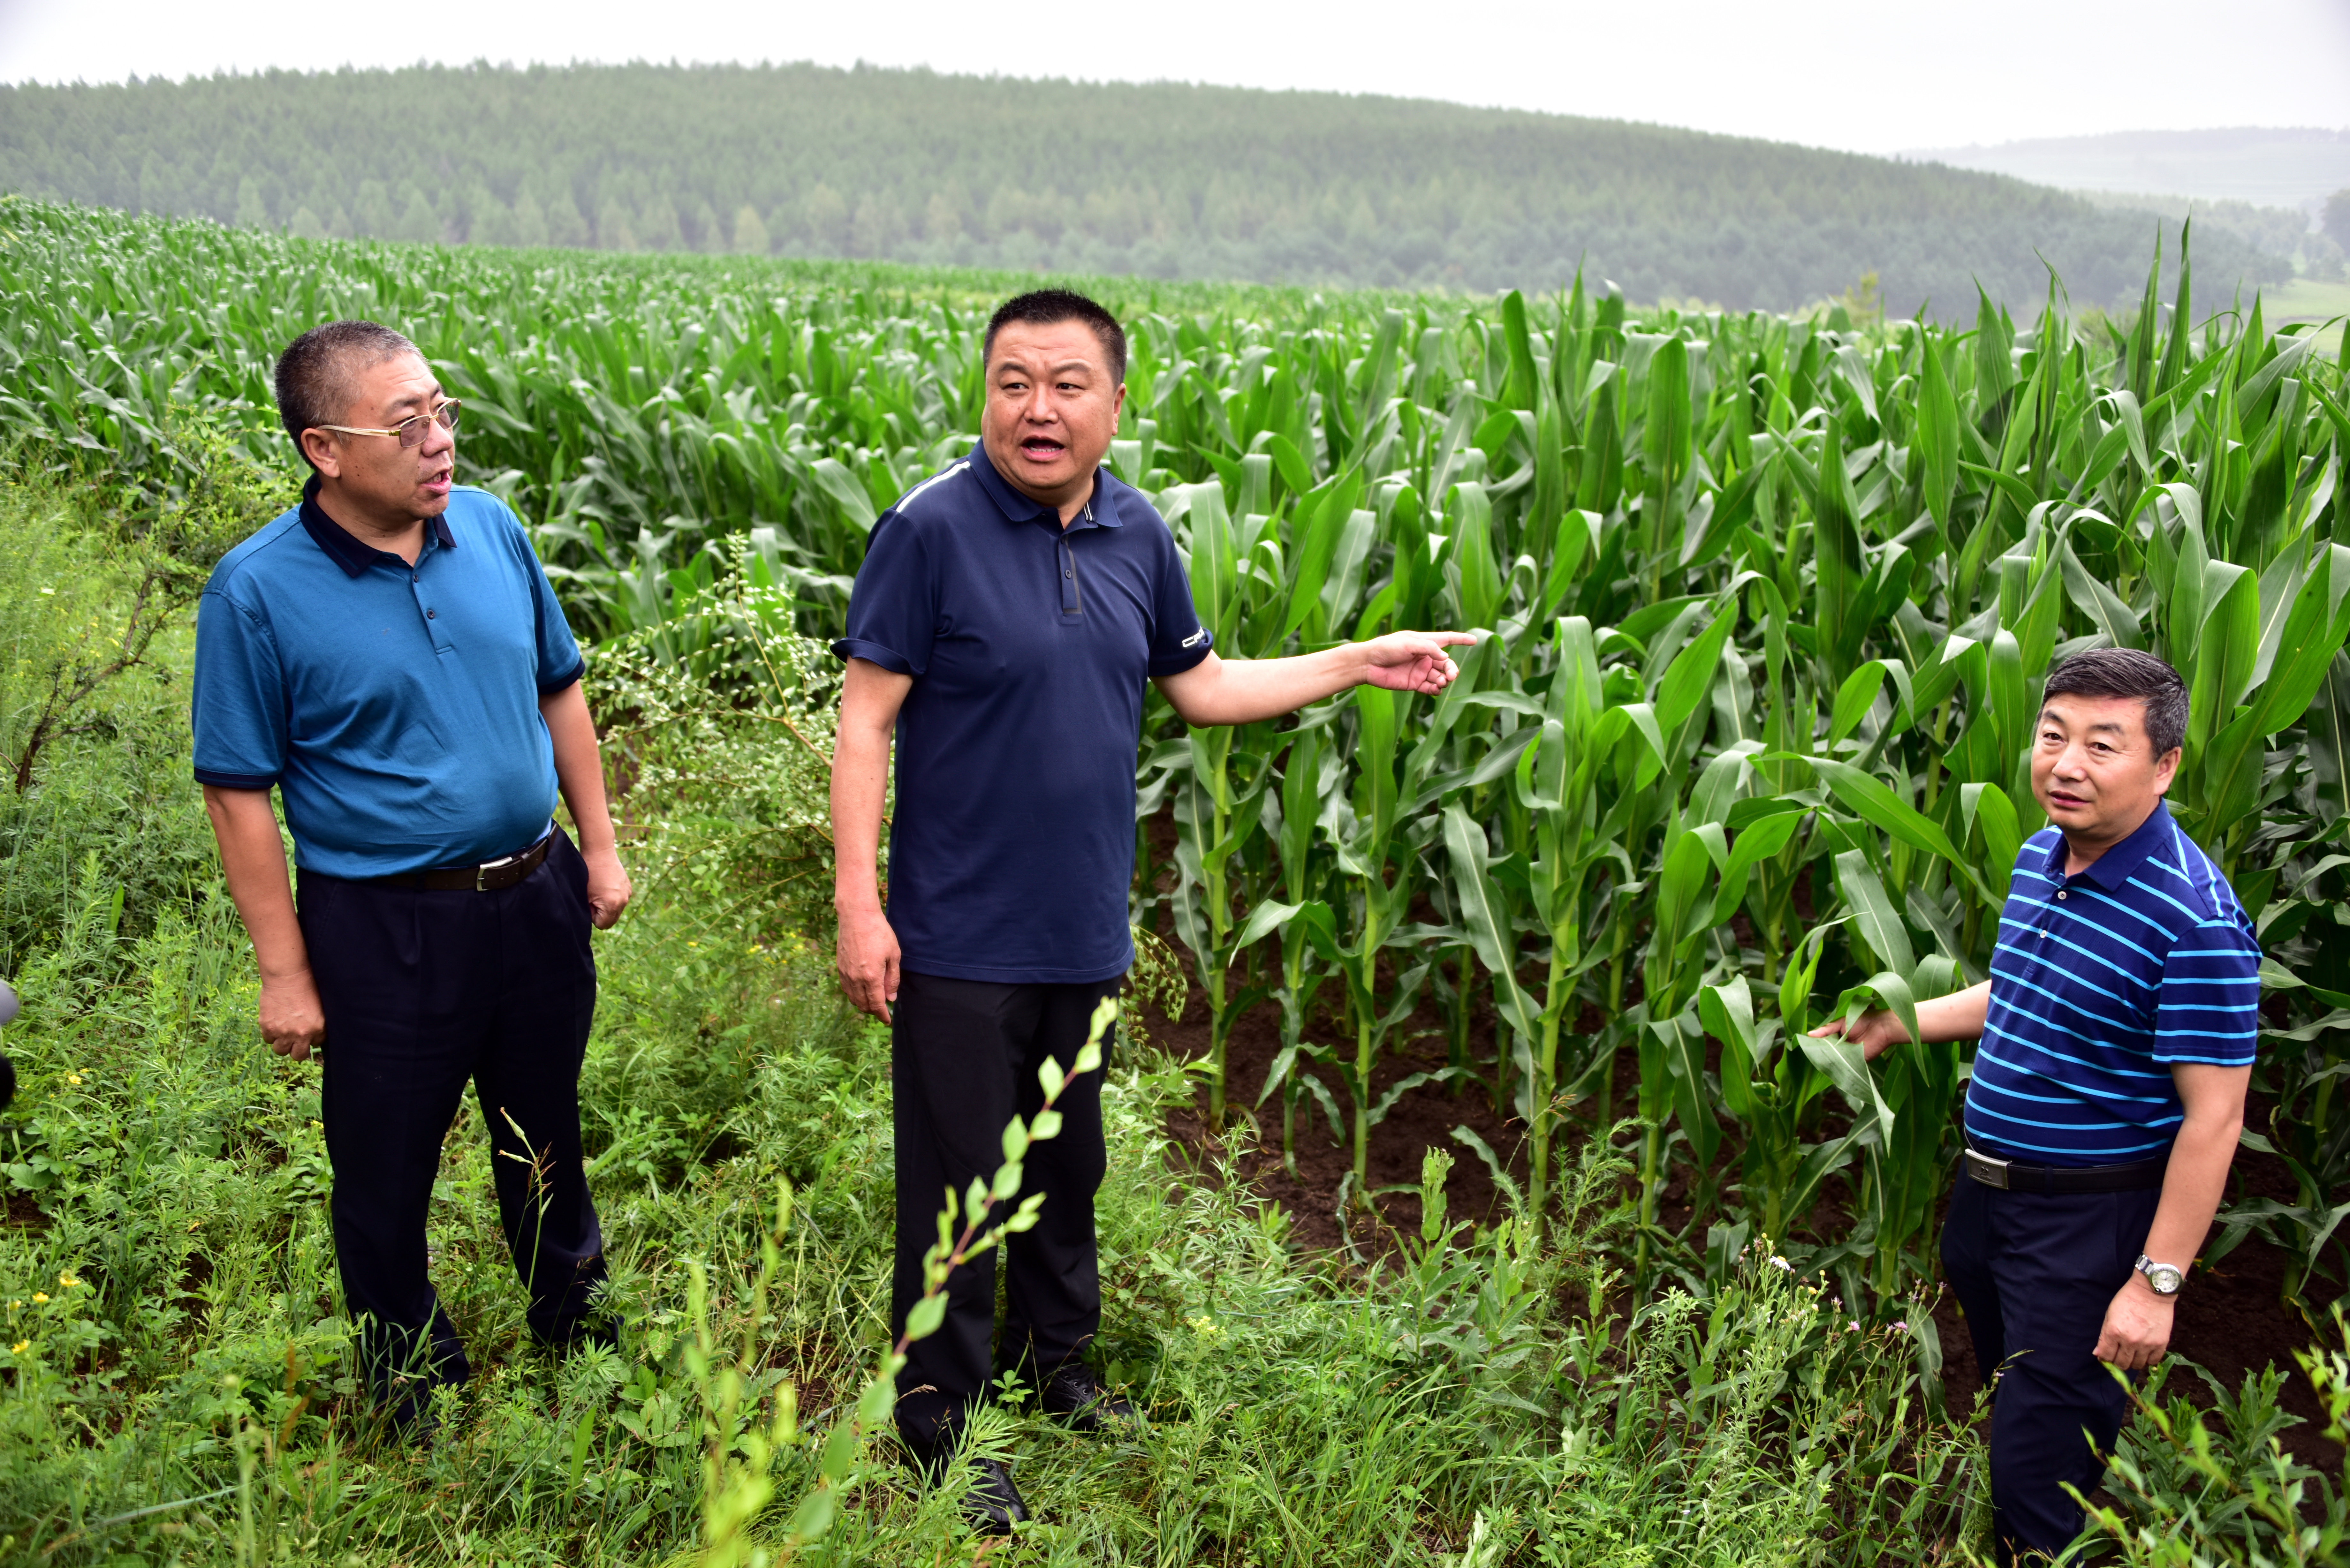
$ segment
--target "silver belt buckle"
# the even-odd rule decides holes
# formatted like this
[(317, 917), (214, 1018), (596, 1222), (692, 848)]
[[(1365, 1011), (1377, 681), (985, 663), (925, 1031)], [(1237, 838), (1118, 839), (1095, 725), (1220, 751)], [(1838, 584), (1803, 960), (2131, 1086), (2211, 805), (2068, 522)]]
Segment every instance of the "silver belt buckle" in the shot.
[(514, 854), (477, 866), (474, 890), (486, 892), (486, 877), (489, 872), (516, 862), (523, 857), (519, 854)]
[(1982, 1155), (1968, 1147), (1962, 1154), (1969, 1176), (1978, 1183), (1998, 1189), (2009, 1189), (2009, 1161)]

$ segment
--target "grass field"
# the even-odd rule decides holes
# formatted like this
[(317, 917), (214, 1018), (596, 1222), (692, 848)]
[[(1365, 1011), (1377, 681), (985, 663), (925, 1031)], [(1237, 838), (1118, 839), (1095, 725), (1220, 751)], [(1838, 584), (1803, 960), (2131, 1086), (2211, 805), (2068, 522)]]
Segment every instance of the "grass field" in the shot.
[[(2306, 278), (2296, 278), (2268, 292), (2265, 297), (2272, 319), (2280, 325), (2293, 321), (2337, 322), (2350, 315), (2350, 281), (2322, 281)], [(2338, 357), (2339, 344), (2334, 346)]]

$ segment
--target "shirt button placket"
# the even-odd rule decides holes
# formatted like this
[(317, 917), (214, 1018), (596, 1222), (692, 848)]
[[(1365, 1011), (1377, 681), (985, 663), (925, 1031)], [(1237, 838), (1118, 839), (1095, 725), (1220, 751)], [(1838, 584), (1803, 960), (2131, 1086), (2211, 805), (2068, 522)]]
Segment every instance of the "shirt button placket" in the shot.
[(426, 603), (421, 587), (421, 563), (411, 571), (411, 592), (427, 625), (428, 639), (436, 652), (447, 650), (449, 645), (442, 629), (438, 626), (437, 607)]

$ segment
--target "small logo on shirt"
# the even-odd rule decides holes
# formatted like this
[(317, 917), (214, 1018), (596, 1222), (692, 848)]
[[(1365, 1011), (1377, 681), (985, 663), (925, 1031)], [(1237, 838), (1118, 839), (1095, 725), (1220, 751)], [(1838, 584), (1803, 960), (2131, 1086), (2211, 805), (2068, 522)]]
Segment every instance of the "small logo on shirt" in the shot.
[(1179, 646), (1187, 649), (1200, 644), (1206, 640), (1209, 635), (1203, 627), (1183, 640)]

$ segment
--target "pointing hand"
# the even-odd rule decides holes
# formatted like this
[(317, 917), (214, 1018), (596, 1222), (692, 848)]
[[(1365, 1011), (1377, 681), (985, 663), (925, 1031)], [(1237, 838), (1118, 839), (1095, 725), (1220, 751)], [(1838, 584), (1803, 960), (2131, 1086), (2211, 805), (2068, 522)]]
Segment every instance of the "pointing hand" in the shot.
[(1445, 650), (1449, 646), (1473, 645), (1477, 640), (1475, 634), (1455, 631), (1436, 632), (1398, 631), (1358, 645), (1366, 662), (1362, 681), (1386, 690), (1435, 694), (1457, 679), (1460, 669)]

